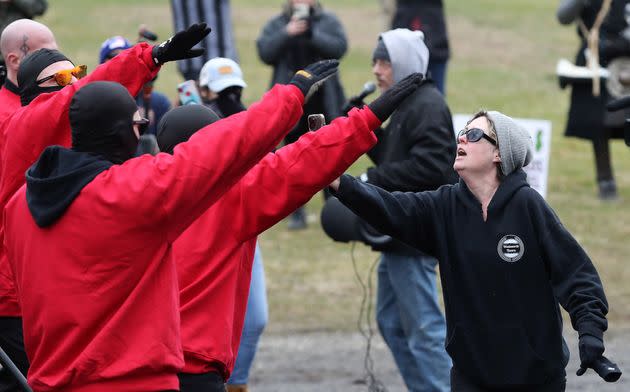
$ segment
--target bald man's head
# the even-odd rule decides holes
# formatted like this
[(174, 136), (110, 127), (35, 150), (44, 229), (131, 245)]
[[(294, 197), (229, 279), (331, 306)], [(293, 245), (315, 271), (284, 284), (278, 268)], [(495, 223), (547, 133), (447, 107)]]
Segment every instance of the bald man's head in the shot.
[(19, 19), (8, 25), (2, 32), (0, 39), (0, 50), (5, 61), (7, 69), (7, 79), (12, 80), (10, 81), (17, 85), (17, 74), (21, 60), (28, 54), (34, 51), (42, 48), (57, 49), (57, 45), (53, 34), (49, 28), (43, 24), (29, 19)]

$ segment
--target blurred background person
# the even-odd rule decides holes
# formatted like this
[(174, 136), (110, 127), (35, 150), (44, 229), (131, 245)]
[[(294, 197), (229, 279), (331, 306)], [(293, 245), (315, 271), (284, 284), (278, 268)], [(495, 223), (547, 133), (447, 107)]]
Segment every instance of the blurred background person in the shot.
[[(251, 272), (251, 279), (244, 322), (236, 359), (232, 372), (226, 386), (229, 392), (246, 392), (249, 379), (249, 375), (257, 349), (259, 340), (268, 321), (268, 309), (263, 261), (260, 247), (256, 244)], [(243, 79), (242, 70), (236, 62), (227, 58), (214, 58), (205, 63), (199, 76), (200, 94), (204, 105), (212, 110), (220, 117), (227, 117), (246, 109), (241, 101), (242, 91), (247, 85)]]
[(54, 35), (47, 26), (29, 19), (19, 19), (6, 26), (0, 35), (0, 52), (6, 63), (6, 78), (0, 90), (0, 123), (14, 112), (20, 106), (19, 89), (17, 79), (17, 75), (20, 63), (24, 57), (32, 52), (42, 48), (57, 49), (57, 44)]
[[(20, 63), (29, 54), (42, 48), (53, 49), (57, 48), (55, 37), (47, 26), (29, 19), (19, 19), (8, 25), (2, 32), (0, 36), (0, 49), (2, 56), (6, 59), (7, 71), (6, 79), (0, 91), (0, 129), (3, 130), (2, 123), (21, 107), (17, 77)], [(13, 281), (13, 275), (5, 259), (0, 256), (0, 345), (21, 372), (26, 375), (29, 364), (24, 348), (21, 313)], [(16, 390), (17, 386), (14, 379), (10, 377), (7, 371), (0, 371), (0, 392)], [(0, 144), (0, 152), (5, 147)], [(4, 131), (0, 132), (4, 136)]]
[(232, 25), (230, 4), (230, 0), (199, 0), (195, 1), (185, 0), (170, 0), (174, 29), (176, 31), (182, 30), (192, 23), (205, 22), (212, 28), (212, 34), (207, 37), (199, 45), (205, 49), (205, 54), (197, 58), (180, 61), (176, 64), (179, 71), (185, 80), (196, 80), (205, 62), (216, 57), (223, 57), (238, 61), (238, 57)]
[[(340, 59), (347, 51), (347, 40), (343, 27), (337, 17), (332, 13), (324, 10), (320, 2), (315, 0), (288, 0), (284, 5), (282, 12), (271, 19), (263, 28), (256, 42), (259, 57), (264, 63), (273, 67), (271, 86), (277, 83), (286, 84), (295, 72), (309, 64), (322, 59)], [(345, 102), (345, 96), (338, 75), (334, 75), (311, 97), (305, 106), (303, 116), (295, 127), (284, 140), (285, 144), (293, 143), (302, 135), (308, 131), (307, 119), (309, 114), (322, 113), (328, 122), (339, 116)], [(304, 207), (300, 207), (290, 216), (288, 228), (293, 230), (306, 228), (307, 224)]]
[[(167, 96), (159, 92), (154, 90), (154, 84), (157, 77), (145, 84), (139, 93), (135, 98), (141, 116), (148, 119), (149, 123), (142, 128), (142, 133), (146, 133), (154, 135), (156, 134), (157, 125), (165, 113), (171, 108), (171, 104)], [(101, 46), (99, 54), (99, 64), (109, 61), (122, 51), (133, 46), (127, 39), (121, 36), (113, 36), (104, 41)]]
[(246, 109), (241, 101), (242, 91), (247, 85), (243, 79), (242, 71), (239, 65), (231, 59), (218, 57), (210, 60), (204, 64), (199, 75), (199, 91), (202, 102), (205, 106), (211, 109), (220, 117), (227, 117)]
[(402, 28), (406, 28), (412, 30), (421, 30), (424, 34), (424, 40), (429, 50), (430, 56), (428, 68), (428, 76), (433, 79), (438, 89), (442, 94), (446, 94), (446, 85), (447, 65), (450, 54), (450, 48), (447, 30), (446, 19), (442, 0), (397, 0), (395, 13), (391, 25), (391, 29)]
[[(407, 388), (412, 392), (427, 391), (445, 392), (449, 390), (449, 372), (451, 362), (444, 348), (446, 329), (444, 317), (439, 307), (436, 278), (436, 268), (438, 261), (434, 257), (411, 248), (396, 240), (381, 247), (372, 247), (382, 253), (378, 271), (377, 302), (376, 318), (379, 330), (391, 352)], [(417, 192), (436, 189), (442, 185), (454, 183), (457, 177), (452, 167), (456, 146), (451, 113), (442, 95), (430, 79), (425, 79), (422, 84), (394, 113), (386, 127), (379, 132), (379, 142), (368, 154), (376, 166), (370, 168), (361, 176), (362, 180), (389, 191)], [(423, 32), (404, 29), (396, 29), (381, 34), (373, 53), (373, 71), (380, 91), (386, 91), (403, 78), (414, 72), (426, 74), (430, 56), (428, 49), (423, 40)]]
[[(605, 105), (610, 99), (610, 95), (603, 82), (599, 97), (593, 94), (592, 80), (588, 79), (572, 82), (570, 104), (565, 131), (565, 136), (575, 137), (591, 141), (593, 148), (598, 189), (598, 195), (601, 200), (617, 200), (617, 188), (611, 162), (609, 139), (623, 138), (624, 121), (623, 117), (618, 121), (607, 121), (614, 118), (605, 110)], [(605, 17), (599, 32), (599, 58), (601, 67), (605, 67), (612, 61), (617, 58), (630, 55), (630, 33), (628, 21), (630, 20), (630, 0), (613, 0), (609, 11)], [(588, 41), (580, 24), (588, 30), (592, 28), (603, 3), (603, 0), (562, 0), (557, 10), (557, 17), (560, 23), (565, 24), (576, 23), (580, 44), (575, 60), (575, 66), (587, 66)]]
[[(48, 5), (47, 0), (0, 0), (0, 35), (8, 25), (19, 19), (31, 19), (37, 16), (43, 15), (47, 9)], [(0, 83), (2, 82), (6, 72), (4, 56), (0, 54)]]

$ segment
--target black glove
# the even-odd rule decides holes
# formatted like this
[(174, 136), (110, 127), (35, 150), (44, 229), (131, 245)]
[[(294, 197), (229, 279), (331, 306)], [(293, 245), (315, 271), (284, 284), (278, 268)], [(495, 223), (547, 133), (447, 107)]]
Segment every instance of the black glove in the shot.
[(605, 350), (603, 341), (595, 336), (585, 334), (580, 336), (578, 345), (581, 363), (581, 368), (592, 368), (602, 356)]
[[(607, 382), (616, 382), (621, 377), (622, 373), (621, 369), (614, 363), (604, 356), (602, 355), (595, 362), (591, 367), (599, 376)], [(587, 368), (581, 366), (576, 373), (577, 376), (581, 376), (586, 373)]]
[(337, 71), (339, 60), (323, 60), (309, 65), (302, 70), (296, 72), (290, 82), (292, 84), (298, 87), (304, 95), (306, 101), (316, 92), (320, 85)]
[(423, 79), (423, 75), (419, 73), (413, 73), (400, 81), (388, 89), (368, 105), (371, 110), (381, 122), (384, 122), (396, 109), (402, 101), (419, 87)]
[(366, 105), (362, 99), (350, 99), (349, 101), (345, 103), (343, 109), (342, 107), (342, 112), (345, 116), (354, 108), (361, 108)]
[(156, 65), (160, 65), (170, 61), (192, 58), (202, 55), (205, 51), (201, 48), (195, 49), (191, 49), (200, 42), (210, 33), (211, 29), (204, 23), (192, 24), (188, 29), (179, 32), (159, 45), (154, 45), (152, 52), (153, 59)]

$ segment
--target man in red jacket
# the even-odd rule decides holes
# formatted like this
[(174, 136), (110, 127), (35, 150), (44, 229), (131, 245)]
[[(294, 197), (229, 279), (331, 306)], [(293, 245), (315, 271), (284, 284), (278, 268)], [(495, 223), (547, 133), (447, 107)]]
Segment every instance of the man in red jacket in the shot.
[[(99, 67), (91, 74), (79, 81), (72, 74), (66, 81), (53, 77), (57, 71), (66, 72), (74, 67), (73, 63), (61, 53), (50, 48), (51, 44), (45, 44), (52, 39), (52, 33), (44, 26), (31, 20), (15, 21), (3, 32), (2, 43), (8, 43), (8, 38), (21, 34), (23, 49), (42, 45), (46, 47), (34, 51), (21, 60), (17, 74), (12, 70), (17, 60), (17, 55), (6, 56), (10, 77), (15, 78), (20, 86), (20, 97), (10, 116), (0, 123), (0, 212), (10, 198), (25, 182), (24, 172), (37, 158), (46, 146), (56, 144), (64, 146), (70, 146), (70, 129), (68, 117), (68, 109), (72, 95), (83, 86), (94, 80), (109, 80), (121, 82), (132, 94), (136, 94), (147, 80), (151, 80), (157, 73), (160, 67), (153, 59), (154, 48), (146, 44), (137, 45), (124, 53), (115, 61)], [(28, 364), (22, 339), (22, 320), (12, 274), (7, 261), (4, 249), (0, 247), (0, 317), (0, 344), (14, 360), (24, 375), (27, 371)], [(182, 38), (195, 37), (194, 30), (180, 33), (174, 37), (175, 44), (169, 44), (170, 51), (186, 52), (194, 43), (181, 45)], [(71, 83), (66, 87), (60, 85), (58, 81)], [(0, 243), (4, 234), (0, 223)]]
[[(17, 85), (17, 75), (19, 64), (25, 56), (34, 51), (43, 48), (56, 49), (57, 45), (52, 32), (44, 25), (29, 19), (19, 19), (8, 25), (2, 32), (0, 36), (0, 51), (6, 63), (7, 76), (0, 91), (0, 124), (12, 114), (21, 107), (18, 86)], [(6, 278), (9, 274), (0, 269), (0, 345), (22, 373), (26, 374), (28, 367), (28, 362), (23, 347), (21, 319), (10, 280)], [(2, 371), (0, 375), (0, 391), (9, 390), (16, 388), (15, 381), (11, 379), (7, 371)], [(2, 138), (0, 134), (0, 152), (2, 149)]]
[[(224, 383), (230, 376), (239, 345), (246, 309), (256, 240), (258, 235), (287, 216), (333, 180), (377, 142), (373, 132), (421, 82), (421, 75), (415, 74), (393, 87), (363, 109), (350, 112), (348, 117), (339, 118), (316, 132), (307, 133), (296, 142), (267, 155), (180, 236), (174, 244), (173, 253), (177, 266), (180, 289), (182, 338), (185, 362), (184, 370), (180, 377), (181, 392), (219, 392), (225, 390)], [(158, 143), (162, 151), (177, 154), (180, 147), (173, 147), (186, 140), (199, 129), (216, 119), (216, 115), (203, 106), (191, 105), (174, 109), (165, 115), (158, 128)]]
[(38, 22), (28, 19), (19, 19), (8, 25), (2, 32), (0, 39), (0, 51), (6, 63), (6, 78), (4, 84), (0, 90), (0, 123), (20, 107), (19, 91), (17, 84), (17, 74), (20, 63), (25, 56), (34, 51), (42, 48), (57, 49), (57, 45), (53, 34), (48, 27)]
[(221, 121), (197, 133), (190, 141), (179, 146), (173, 154), (143, 155), (134, 159), (138, 133), (133, 124), (141, 122), (135, 103), (127, 89), (113, 82), (94, 82), (75, 92), (68, 110), (72, 133), (72, 149), (49, 146), (27, 173), (26, 184), (13, 197), (5, 209), (5, 247), (14, 275), (23, 315), (25, 345), (31, 364), (27, 380), (35, 391), (95, 392), (106, 391), (133, 392), (179, 390), (177, 374), (183, 366), (179, 321), (179, 293), (171, 244), (181, 233), (284, 137), (301, 115), (304, 96), (336, 71), (337, 61), (323, 61), (297, 73), (290, 86), (277, 86), (248, 110)]

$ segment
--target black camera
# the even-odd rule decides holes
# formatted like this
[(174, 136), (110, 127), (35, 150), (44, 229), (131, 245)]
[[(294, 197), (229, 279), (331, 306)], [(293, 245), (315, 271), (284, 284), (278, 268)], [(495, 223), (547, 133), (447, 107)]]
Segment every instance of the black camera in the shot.
[(335, 241), (342, 242), (348, 242), (357, 241), (362, 242), (370, 246), (375, 250), (384, 250), (392, 246), (395, 241), (392, 237), (381, 233), (355, 214), (338, 200), (336, 197), (328, 197), (321, 212), (320, 220), (324, 231), (329, 237)]

